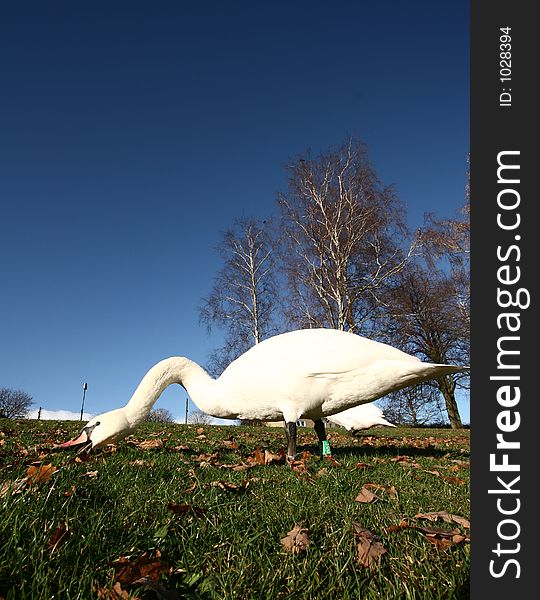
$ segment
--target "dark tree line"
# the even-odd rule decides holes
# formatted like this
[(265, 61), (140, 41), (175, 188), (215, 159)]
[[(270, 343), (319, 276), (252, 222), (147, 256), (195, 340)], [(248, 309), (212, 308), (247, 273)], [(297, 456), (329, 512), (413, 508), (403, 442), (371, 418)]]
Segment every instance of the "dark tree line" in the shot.
[[(276, 333), (298, 328), (326, 327), (344, 330), (387, 342), (424, 360), (440, 363), (469, 364), (469, 243), (468, 192), (462, 212), (451, 219), (426, 214), (424, 227), (413, 233), (407, 229), (405, 207), (393, 189), (382, 184), (369, 160), (365, 146), (349, 139), (339, 148), (314, 156), (309, 152), (292, 160), (287, 168), (287, 189), (277, 197), (278, 217), (274, 220), (240, 219), (225, 233), (219, 249), (224, 264), (200, 310), (200, 319), (208, 328), (219, 327), (225, 332), (224, 346), (211, 354), (209, 368), (214, 375), (219, 375), (229, 363), (253, 345)], [(387, 412), (400, 422), (422, 423), (440, 414), (443, 405), (452, 427), (461, 427), (461, 421), (456, 400), (456, 389), (467, 382), (467, 376), (457, 375), (399, 392), (387, 399)]]

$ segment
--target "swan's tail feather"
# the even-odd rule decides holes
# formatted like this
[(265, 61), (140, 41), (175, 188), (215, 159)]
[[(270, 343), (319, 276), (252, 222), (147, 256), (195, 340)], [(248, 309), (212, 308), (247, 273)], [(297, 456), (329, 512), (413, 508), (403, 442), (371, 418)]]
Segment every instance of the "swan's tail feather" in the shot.
[(470, 366), (449, 365), (445, 364), (434, 364), (429, 364), (430, 370), (430, 374), (433, 379), (456, 373), (470, 371)]

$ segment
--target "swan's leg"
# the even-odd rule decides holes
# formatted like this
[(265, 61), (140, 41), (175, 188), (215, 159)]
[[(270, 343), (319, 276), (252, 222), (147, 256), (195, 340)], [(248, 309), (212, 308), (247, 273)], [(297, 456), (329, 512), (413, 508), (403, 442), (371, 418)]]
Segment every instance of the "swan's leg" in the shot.
[(296, 447), (297, 429), (296, 422), (286, 422), (285, 427), (288, 444), (287, 455), (287, 460), (294, 460), (296, 453)]
[(330, 445), (327, 439), (326, 431), (324, 423), (321, 418), (314, 422), (314, 428), (319, 440), (319, 451), (322, 456), (331, 456), (332, 452), (331, 451)]

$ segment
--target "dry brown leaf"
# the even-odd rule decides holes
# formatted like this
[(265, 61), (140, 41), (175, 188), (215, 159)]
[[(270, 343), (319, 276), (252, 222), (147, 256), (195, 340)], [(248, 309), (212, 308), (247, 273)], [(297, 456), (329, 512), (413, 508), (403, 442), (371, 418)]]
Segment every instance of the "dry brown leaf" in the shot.
[(26, 486), (27, 482), (27, 478), (23, 478), (13, 481), (5, 481), (0, 487), (0, 498), (5, 497), (10, 490), (12, 495), (18, 494), (22, 493), (22, 489)]
[(298, 460), (293, 460), (288, 463), (293, 472), (299, 477), (306, 480), (309, 483), (313, 484), (314, 481), (307, 467), (305, 458)]
[(197, 487), (197, 481), (193, 481), (184, 491), (185, 494), (188, 494), (193, 492)]
[(432, 527), (415, 525), (409, 524), (406, 520), (402, 520), (399, 524), (390, 526), (387, 531), (392, 532), (403, 529), (414, 529), (423, 533), (428, 541), (436, 546), (440, 549), (446, 549), (454, 545), (466, 542), (470, 542), (470, 538), (467, 536), (463, 536), (459, 529), (455, 529), (449, 530)]
[(156, 552), (156, 556), (152, 557), (146, 552), (135, 560), (131, 560), (125, 557), (122, 557), (112, 565), (115, 570), (115, 579), (124, 587), (128, 587), (134, 584), (138, 580), (144, 577), (151, 580), (158, 581), (162, 574), (171, 574), (172, 568), (161, 556), (159, 552)]
[(58, 469), (51, 464), (47, 464), (45, 465), (40, 465), (38, 466), (32, 465), (28, 467), (26, 475), (26, 481), (28, 485), (40, 485), (47, 482), (51, 477)]
[(188, 452), (192, 450), (189, 446), (185, 445), (181, 444), (183, 445), (178, 445), (173, 447), (172, 449), (177, 452), (181, 452), (188, 451)]
[(365, 503), (370, 503), (377, 500), (381, 499), (364, 486), (360, 491), (355, 500), (356, 502)]
[(232, 463), (230, 464), (225, 464), (219, 465), (222, 467), (220, 468), (228, 469), (232, 470), (236, 472), (242, 472), (252, 468), (256, 466), (255, 464), (239, 463)]
[(465, 481), (455, 476), (449, 476), (447, 477), (443, 477), (444, 480), (450, 482), (450, 483), (454, 483), (460, 485), (462, 485), (466, 483)]
[(240, 484), (232, 482), (223, 481), (222, 479), (217, 481), (213, 481), (209, 484), (211, 488), (212, 487), (217, 487), (225, 491), (237, 492), (241, 491), (245, 491), (249, 485), (249, 480), (245, 480)]
[(387, 551), (374, 533), (358, 524), (357, 522), (353, 522), (357, 544), (357, 554), (358, 561), (363, 567), (372, 568), (379, 565), (381, 556), (387, 552)]
[(92, 471), (89, 471), (81, 475), (82, 477), (95, 478), (98, 476), (98, 471), (96, 470)]
[(359, 462), (356, 464), (356, 468), (359, 469), (363, 469), (372, 468), (373, 466), (373, 465), (363, 462)]
[(281, 464), (285, 462), (286, 457), (284, 451), (276, 454), (269, 451), (270, 450), (264, 450), (264, 464), (266, 465), (277, 464)]
[(402, 529), (406, 529), (410, 527), (408, 522), (404, 520), (401, 520), (399, 524), (395, 525), (390, 525), (387, 529), (388, 532), (392, 532), (397, 531)]
[(287, 535), (280, 540), (281, 543), (286, 550), (294, 554), (299, 554), (305, 552), (309, 546), (311, 542), (309, 534), (309, 530), (301, 525), (295, 525), (292, 530), (287, 533)]
[(426, 534), (426, 539), (431, 543), (441, 550), (445, 550), (454, 545), (454, 542), (450, 539), (446, 537), (440, 537), (435, 534)]
[(58, 547), (64, 544), (67, 540), (70, 534), (69, 528), (67, 523), (63, 523), (54, 530), (49, 539), (47, 543), (47, 548), (50, 552), (54, 552)]
[(398, 494), (398, 492), (394, 485), (391, 486), (386, 489), (388, 490), (386, 490), (390, 497), (390, 498), (394, 499), (397, 498)]
[(138, 447), (142, 450), (147, 450), (158, 449), (163, 448), (164, 443), (163, 440), (159, 439), (153, 439), (151, 440), (145, 440), (137, 444)]
[(193, 459), (197, 462), (201, 468), (206, 468), (210, 466), (219, 466), (218, 459), (220, 454), (216, 453), (203, 453)]
[(235, 450), (239, 449), (238, 448), (238, 444), (235, 441), (231, 439), (227, 439), (222, 442), (221, 443), (222, 446), (228, 449)]
[(470, 528), (470, 521), (463, 517), (456, 515), (451, 514), (446, 511), (436, 511), (438, 512), (422, 513), (415, 514), (415, 518), (420, 519), (427, 519), (433, 521), (437, 521), (439, 518), (448, 523), (454, 522), (466, 528)]
[(98, 599), (111, 600), (129, 600), (129, 593), (125, 590), (122, 589), (120, 582), (116, 582), (111, 589), (95, 587), (94, 590), (96, 594)]
[(252, 464), (253, 465), (265, 465), (265, 454), (263, 450), (259, 448), (256, 448), (253, 452), (247, 459), (248, 463)]
[(204, 427), (199, 427), (196, 429), (196, 433), (198, 437), (199, 436), (203, 435), (205, 430)]

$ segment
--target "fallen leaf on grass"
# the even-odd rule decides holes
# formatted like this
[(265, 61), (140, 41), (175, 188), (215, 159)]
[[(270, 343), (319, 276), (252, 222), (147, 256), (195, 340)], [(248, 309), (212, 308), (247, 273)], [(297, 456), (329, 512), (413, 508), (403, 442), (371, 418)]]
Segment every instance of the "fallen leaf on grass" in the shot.
[(221, 446), (225, 447), (225, 448), (233, 450), (237, 450), (239, 446), (238, 445), (234, 440), (230, 439), (227, 439), (221, 442)]
[(93, 471), (88, 471), (80, 476), (83, 476), (81, 477), (96, 478), (98, 474), (98, 473), (97, 469)]
[(173, 450), (178, 452), (182, 451), (188, 451), (188, 452), (192, 450), (188, 445), (180, 444), (182, 445), (178, 445), (172, 448)]
[(0, 498), (5, 497), (10, 490), (12, 495), (18, 494), (22, 493), (22, 489), (27, 483), (25, 478), (20, 479), (13, 481), (5, 481), (0, 488)]
[(208, 485), (211, 487), (217, 487), (225, 491), (238, 492), (246, 490), (249, 485), (249, 480), (245, 480), (240, 484), (232, 482), (223, 481), (222, 479), (217, 481), (213, 481)]
[(235, 463), (231, 464), (222, 464), (221, 467), (226, 469), (230, 469), (233, 471), (238, 472), (242, 472), (252, 468), (257, 465), (252, 464), (242, 463)]
[(260, 448), (256, 448), (251, 455), (246, 458), (247, 462), (249, 466), (267, 466), (273, 464), (280, 464), (284, 463), (286, 458), (285, 452), (282, 448), (278, 453), (274, 453), (266, 449), (264, 451)]
[(146, 552), (142, 554), (139, 558), (132, 560), (126, 557), (120, 557), (116, 562), (111, 565), (115, 571), (115, 580), (124, 588), (128, 587), (134, 584), (142, 578), (157, 581), (161, 578), (162, 574), (168, 574), (172, 573), (172, 567), (165, 560), (161, 558), (161, 553), (158, 550), (153, 558)]
[(388, 487), (387, 486), (386, 490), (390, 498), (394, 499), (397, 498), (398, 494), (397, 490), (394, 485), (392, 485)]
[(26, 475), (26, 481), (28, 485), (40, 485), (47, 482), (51, 477), (58, 469), (51, 464), (41, 465), (37, 466), (33, 465), (29, 466)]
[(376, 490), (383, 491), (387, 493), (389, 497), (393, 499), (397, 497), (397, 491), (395, 486), (385, 486), (380, 484), (372, 483), (366, 483), (362, 488), (359, 494), (355, 499), (355, 501), (363, 503), (367, 503), (371, 502), (382, 499), (370, 490)]
[(365, 503), (370, 503), (381, 499), (364, 486), (360, 491), (355, 500), (356, 502)]
[(164, 443), (163, 440), (159, 439), (153, 439), (151, 440), (145, 440), (137, 444), (138, 447), (142, 450), (146, 450), (159, 449), (163, 448)]
[(139, 459), (134, 460), (128, 463), (130, 466), (145, 467), (151, 468), (155, 466), (156, 462), (154, 461), (147, 461)]
[(454, 529), (450, 530), (409, 524), (406, 520), (402, 520), (399, 524), (388, 527), (388, 532), (392, 532), (405, 529), (414, 529), (423, 533), (428, 541), (436, 546), (440, 549), (446, 549), (454, 545), (471, 542), (469, 536), (463, 536), (459, 529)]
[(160, 581), (162, 574), (169, 575), (173, 572), (172, 568), (162, 557), (158, 549), (152, 558), (147, 552), (135, 560), (123, 556), (111, 565), (115, 570), (115, 582), (111, 590), (95, 586), (96, 597), (111, 600), (127, 600), (131, 597), (128, 590), (136, 586), (145, 586), (151, 588), (155, 593), (157, 598), (164, 600), (180, 600), (181, 596), (176, 590), (167, 590)]
[(305, 552), (309, 546), (311, 542), (309, 534), (309, 530), (301, 525), (295, 525), (292, 530), (287, 533), (287, 535), (280, 540), (281, 543), (286, 550), (294, 554), (299, 554)]
[(470, 521), (463, 517), (456, 515), (451, 514), (446, 511), (435, 511), (437, 512), (423, 513), (419, 513), (415, 515), (415, 518), (420, 519), (427, 519), (433, 521), (437, 521), (439, 518), (448, 523), (454, 522), (466, 528), (470, 529)]
[(357, 544), (357, 555), (358, 561), (363, 567), (372, 568), (376, 566), (380, 563), (381, 556), (387, 552), (387, 551), (379, 540), (378, 536), (369, 530), (362, 527), (358, 522), (353, 522)]
[(220, 466), (218, 461), (219, 457), (218, 453), (203, 453), (193, 459), (199, 463), (199, 467), (204, 468), (211, 466)]
[(51, 464), (33, 464), (28, 467), (25, 477), (12, 481), (5, 481), (0, 488), (0, 498), (5, 496), (11, 489), (12, 495), (22, 493), (24, 486), (39, 486), (49, 481), (51, 477), (58, 469)]
[(125, 590), (124, 590), (119, 582), (116, 582), (111, 589), (96, 587), (94, 589), (98, 599), (111, 600), (129, 600), (129, 593)]
[(359, 462), (357, 463), (356, 464), (356, 468), (359, 469), (363, 469), (372, 468), (373, 466), (373, 465), (363, 462)]
[(280, 464), (284, 463), (286, 458), (284, 449), (276, 454), (268, 450), (264, 450), (264, 464), (267, 465), (276, 464)]
[(47, 548), (50, 552), (54, 552), (58, 547), (64, 544), (67, 540), (70, 534), (69, 528), (67, 523), (63, 523), (56, 528), (51, 535), (47, 543)]
[(466, 483), (465, 481), (455, 476), (446, 476), (442, 478), (442, 479), (451, 483), (456, 483), (454, 484), (462, 485)]

